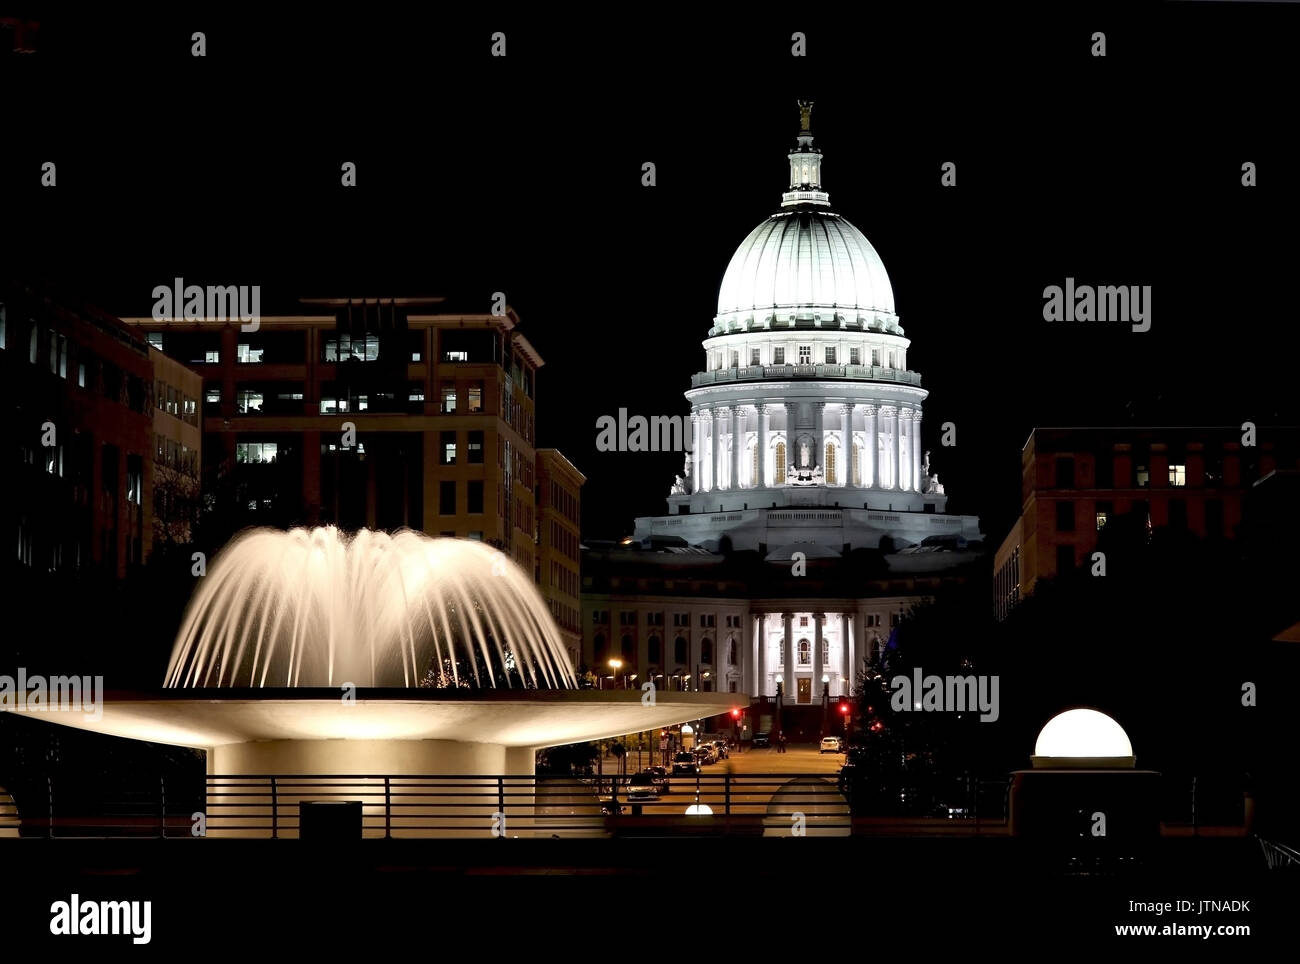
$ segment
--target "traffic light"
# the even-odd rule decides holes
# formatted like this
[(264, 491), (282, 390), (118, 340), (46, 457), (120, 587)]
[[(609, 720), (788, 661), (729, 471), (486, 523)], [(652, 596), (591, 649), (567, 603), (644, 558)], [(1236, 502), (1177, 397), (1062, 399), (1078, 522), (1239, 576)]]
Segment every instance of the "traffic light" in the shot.
[(840, 703), (840, 712), (843, 714), (847, 714), (849, 711), (849, 705), (846, 703)]
[(738, 720), (741, 715), (741, 711), (737, 708), (733, 708), (731, 711), (731, 716), (734, 720)]

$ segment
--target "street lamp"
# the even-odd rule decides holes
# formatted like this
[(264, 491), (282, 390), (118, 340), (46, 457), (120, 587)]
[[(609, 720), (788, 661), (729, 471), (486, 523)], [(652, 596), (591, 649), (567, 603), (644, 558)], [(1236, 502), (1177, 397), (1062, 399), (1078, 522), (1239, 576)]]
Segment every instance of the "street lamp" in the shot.
[[(613, 672), (611, 678), (616, 679), (618, 675), (618, 671), (622, 668), (623, 663), (620, 659), (612, 658), (607, 662)], [(624, 680), (624, 688), (626, 688), (626, 680)]]

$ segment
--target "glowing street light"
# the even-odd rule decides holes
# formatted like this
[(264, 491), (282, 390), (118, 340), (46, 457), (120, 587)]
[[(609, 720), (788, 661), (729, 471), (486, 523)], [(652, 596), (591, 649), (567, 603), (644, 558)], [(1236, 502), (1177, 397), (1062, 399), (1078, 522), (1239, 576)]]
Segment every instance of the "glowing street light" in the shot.
[[(612, 678), (617, 678), (620, 669), (622, 668), (623, 664), (622, 660), (616, 658), (612, 658), (607, 662), (612, 671)], [(626, 679), (624, 679), (624, 688), (626, 688)]]

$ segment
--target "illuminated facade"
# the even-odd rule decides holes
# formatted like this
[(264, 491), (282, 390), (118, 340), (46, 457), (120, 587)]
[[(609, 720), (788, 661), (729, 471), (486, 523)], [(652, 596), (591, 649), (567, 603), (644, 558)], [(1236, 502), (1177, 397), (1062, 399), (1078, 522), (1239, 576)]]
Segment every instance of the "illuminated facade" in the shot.
[(694, 375), (689, 392), (693, 446), (668, 497), (668, 515), (637, 518), (632, 544), (591, 549), (584, 564), (583, 660), (600, 676), (611, 658), (620, 660), (623, 671), (674, 689), (721, 690), (771, 698), (780, 690), (787, 708), (848, 695), (858, 672), (911, 604), (952, 580), (966, 578), (983, 549), (978, 517), (947, 514), (947, 497), (921, 440), (922, 406), (927, 394), (908, 359), (909, 349), (884, 264), (864, 234), (832, 208), (822, 184), (823, 155), (812, 140), (809, 105), (801, 104), (804, 123), (789, 157), (790, 179), (779, 208), (744, 239), (725, 271), (713, 324), (704, 341), (705, 370)]

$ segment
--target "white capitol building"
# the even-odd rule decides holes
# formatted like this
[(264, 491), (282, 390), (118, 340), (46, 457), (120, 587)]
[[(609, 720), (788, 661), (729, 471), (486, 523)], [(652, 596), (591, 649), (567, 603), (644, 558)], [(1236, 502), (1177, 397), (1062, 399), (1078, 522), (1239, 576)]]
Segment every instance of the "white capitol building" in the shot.
[(911, 603), (953, 578), (966, 578), (983, 548), (978, 517), (946, 514), (947, 499), (922, 442), (922, 409), (927, 393), (908, 361), (908, 347), (885, 266), (864, 234), (831, 207), (822, 185), (822, 153), (813, 145), (809, 104), (802, 104), (802, 129), (790, 156), (790, 182), (779, 209), (746, 236), (727, 267), (712, 328), (704, 342), (706, 369), (693, 376), (689, 392), (693, 445), (668, 499), (668, 515), (637, 518), (634, 538), (608, 550), (589, 547), (584, 560), (584, 662), (603, 676), (610, 659), (618, 660), (621, 675), (675, 689), (721, 690), (772, 698), (781, 688), (787, 708), (848, 694), (858, 671)]
[(787, 547), (810, 543), (840, 554), (846, 546), (879, 548), (886, 536), (899, 548), (921, 544), (931, 536), (980, 539), (977, 517), (945, 515), (946, 496), (921, 441), (922, 406), (927, 394), (919, 373), (908, 367), (909, 342), (896, 314), (893, 291), (882, 260), (864, 234), (832, 208), (822, 184), (822, 154), (812, 141), (809, 105), (802, 105), (803, 125), (790, 158), (790, 183), (778, 210), (749, 233), (729, 262), (721, 285), (717, 314), (704, 342), (706, 369), (694, 375), (686, 397), (691, 404), (692, 450), (668, 500), (669, 516), (637, 519), (636, 538), (675, 536), (690, 544), (716, 548), (724, 537), (731, 547), (784, 553)]

